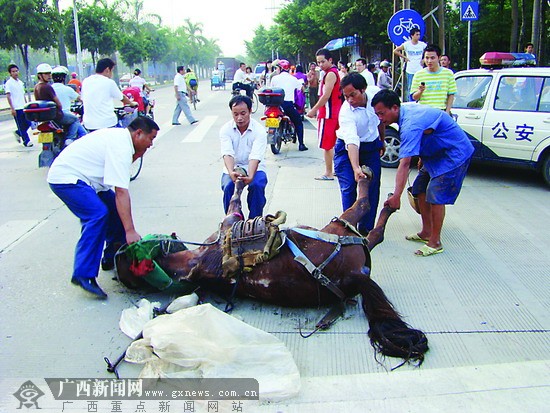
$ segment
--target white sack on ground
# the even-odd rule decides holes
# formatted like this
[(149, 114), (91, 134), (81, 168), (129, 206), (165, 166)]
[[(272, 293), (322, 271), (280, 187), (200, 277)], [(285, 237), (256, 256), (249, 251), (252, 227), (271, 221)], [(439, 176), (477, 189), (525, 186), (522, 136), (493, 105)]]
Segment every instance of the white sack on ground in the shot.
[(137, 303), (137, 307), (133, 307), (123, 310), (120, 318), (119, 325), (121, 331), (132, 339), (135, 339), (142, 331), (145, 324), (153, 318), (153, 308), (160, 308), (160, 302), (155, 302), (151, 303), (146, 299), (142, 299)]
[(260, 400), (279, 400), (295, 396), (300, 391), (300, 375), (291, 354), (283, 343), (274, 336), (240, 321), (208, 304), (204, 304), (178, 311), (173, 314), (160, 316), (148, 322), (143, 329), (143, 339), (134, 342), (129, 348), (126, 354), (126, 361), (137, 363), (146, 363), (140, 375), (141, 378), (201, 377), (206, 378), (253, 378), (259, 381)]

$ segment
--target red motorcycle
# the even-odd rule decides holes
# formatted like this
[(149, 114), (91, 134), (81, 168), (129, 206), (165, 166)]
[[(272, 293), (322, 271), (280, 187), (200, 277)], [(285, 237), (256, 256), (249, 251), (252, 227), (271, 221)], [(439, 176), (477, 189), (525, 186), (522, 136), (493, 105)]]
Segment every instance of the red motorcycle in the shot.
[(279, 154), (281, 149), (282, 143), (296, 142), (296, 134), (295, 127), (289, 117), (285, 115), (281, 105), (284, 101), (284, 90), (279, 88), (262, 88), (258, 94), (260, 102), (266, 106), (263, 117), (260, 119), (265, 122), (267, 133), (267, 142), (270, 146), (273, 154)]
[(39, 167), (50, 167), (54, 160), (66, 146), (66, 134), (62, 126), (54, 121), (57, 111), (57, 107), (55, 103), (50, 101), (33, 101), (24, 106), (24, 113), (27, 120), (35, 122), (40, 122), (37, 128), (39, 132), (38, 135), (38, 142), (42, 144), (42, 151), (39, 156)]

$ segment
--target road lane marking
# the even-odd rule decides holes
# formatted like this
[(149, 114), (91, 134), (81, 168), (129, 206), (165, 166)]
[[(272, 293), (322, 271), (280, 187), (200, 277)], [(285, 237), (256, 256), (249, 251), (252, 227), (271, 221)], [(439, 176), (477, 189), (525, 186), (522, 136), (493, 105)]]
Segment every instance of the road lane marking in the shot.
[(12, 220), (7, 222), (0, 226), (0, 234), (2, 234), (0, 241), (0, 253), (4, 253), (9, 251), (37, 230), (48, 221), (45, 219), (40, 221), (36, 220)]
[(206, 116), (202, 118), (196, 126), (193, 126), (193, 130), (180, 142), (184, 143), (196, 143), (201, 142), (210, 129), (219, 117), (217, 116)]

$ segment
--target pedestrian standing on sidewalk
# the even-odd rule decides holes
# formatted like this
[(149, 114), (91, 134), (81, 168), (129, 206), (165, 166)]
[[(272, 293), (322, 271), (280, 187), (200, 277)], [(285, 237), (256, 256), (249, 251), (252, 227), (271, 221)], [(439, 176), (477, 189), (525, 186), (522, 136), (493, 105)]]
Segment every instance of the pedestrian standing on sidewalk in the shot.
[(184, 75), (184, 66), (177, 66), (177, 72), (174, 78), (174, 88), (176, 100), (176, 106), (174, 110), (172, 121), (172, 125), (182, 125), (179, 121), (179, 117), (182, 111), (191, 125), (195, 124), (199, 121), (195, 119), (187, 102), (187, 86)]
[(26, 102), (25, 97), (25, 92), (24, 83), (19, 78), (19, 67), (13, 63), (8, 66), (8, 72), (10, 77), (5, 84), (6, 97), (16, 124), (17, 129), (15, 133), (17, 137), (18, 142), (22, 142), (23, 146), (28, 147), (32, 147), (33, 145), (27, 132), (31, 124), (25, 117), (23, 109)]
[(318, 100), (319, 74), (316, 69), (316, 63), (310, 63), (309, 68), (307, 75), (308, 96), (309, 98), (310, 108), (313, 108), (316, 104)]
[(320, 89), (320, 96), (318, 101), (306, 115), (311, 118), (318, 117), (318, 134), (319, 146), (324, 152), (325, 172), (314, 179), (318, 180), (325, 181), (330, 181), (334, 180), (333, 166), (334, 146), (336, 142), (336, 131), (338, 128), (338, 116), (342, 103), (338, 70), (333, 63), (331, 52), (327, 49), (321, 48), (316, 53), (316, 58), (319, 66), (325, 73), (321, 82)]

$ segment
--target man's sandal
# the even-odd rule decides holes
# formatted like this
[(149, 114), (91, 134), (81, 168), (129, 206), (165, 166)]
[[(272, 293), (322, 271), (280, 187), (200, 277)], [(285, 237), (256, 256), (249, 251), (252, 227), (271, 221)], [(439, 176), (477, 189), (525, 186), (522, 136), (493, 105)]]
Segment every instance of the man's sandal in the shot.
[(434, 248), (427, 246), (429, 245), (425, 245), (418, 249), (415, 253), (415, 255), (425, 257), (437, 254), (443, 252), (444, 250), (442, 246), (438, 248)]
[(428, 239), (424, 239), (419, 236), (417, 233), (405, 236), (405, 239), (409, 241), (413, 241), (427, 243), (428, 241)]

